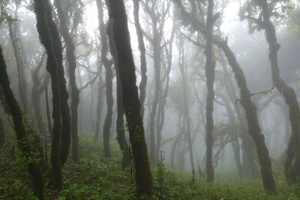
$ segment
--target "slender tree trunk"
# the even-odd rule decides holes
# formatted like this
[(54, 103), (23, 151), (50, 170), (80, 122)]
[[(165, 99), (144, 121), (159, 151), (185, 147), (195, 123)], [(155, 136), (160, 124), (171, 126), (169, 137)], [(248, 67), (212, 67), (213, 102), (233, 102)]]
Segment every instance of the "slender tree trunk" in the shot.
[(24, 64), (23, 57), (21, 56), (21, 52), (20, 52), (22, 48), (20, 46), (20, 42), (18, 38), (17, 37), (18, 32), (19, 32), (17, 21), (10, 18), (8, 18), (9, 33), (11, 40), (14, 53), (16, 61), (17, 68), (18, 74), (18, 84), (19, 94), (21, 102), (23, 108), (25, 113), (27, 113), (28, 106), (27, 95), (27, 85), (24, 72), (25, 65)]
[(195, 173), (195, 169), (193, 152), (193, 148), (191, 134), (191, 128), (189, 112), (188, 101), (188, 93), (187, 95), (188, 88), (187, 79), (184, 67), (185, 67), (184, 64), (185, 64), (184, 57), (185, 57), (183, 45), (180, 45), (183, 47), (178, 51), (180, 51), (179, 66), (182, 77), (183, 93), (184, 118), (184, 124), (186, 124), (186, 133), (185, 133), (187, 138), (190, 155), (190, 158), (192, 173), (194, 179)]
[(109, 143), (110, 139), (112, 122), (113, 108), (113, 77), (112, 66), (113, 62), (107, 58), (108, 48), (108, 38), (105, 31), (105, 27), (103, 19), (103, 9), (102, 0), (97, 0), (98, 16), (100, 37), (102, 46), (101, 51), (101, 60), (105, 68), (106, 72), (105, 78), (106, 84), (106, 95), (107, 111), (105, 120), (103, 128), (103, 138), (104, 154), (106, 158), (110, 158), (111, 156), (110, 145)]
[(207, 182), (213, 182), (214, 180), (214, 170), (212, 157), (213, 145), (213, 136), (212, 134), (214, 126), (213, 117), (213, 109), (214, 91), (215, 69), (215, 62), (213, 56), (212, 42), (213, 30), (213, 23), (214, 25), (213, 16), (213, 12), (214, 2), (213, 0), (209, 0), (208, 3), (208, 7), (206, 23), (207, 32), (206, 37), (206, 46), (205, 50), (206, 58), (205, 70), (206, 78), (207, 89), (206, 112), (206, 147), (207, 145), (206, 152), (206, 172), (207, 176), (206, 178)]
[(141, 112), (142, 118), (144, 115), (144, 104), (146, 97), (146, 91), (147, 77), (147, 73), (146, 52), (143, 35), (143, 33), (139, 20), (139, 4), (140, 0), (133, 0), (134, 6), (134, 18), (136, 31), (138, 39), (139, 48), (140, 52), (140, 59), (141, 77), (141, 81), (139, 87), (140, 92)]
[[(28, 137), (28, 133), (26, 127), (30, 126), (29, 124), (25, 124), (25, 119), (23, 118), (23, 114), (21, 109), (15, 98), (13, 93), (10, 87), (8, 76), (6, 69), (7, 69), (3, 56), (2, 51), (2, 47), (0, 47), (0, 87), (2, 87), (6, 102), (11, 111), (11, 115), (13, 119), (14, 123), (14, 127), (16, 134), (17, 138), (18, 146), (21, 151), (21, 156), (24, 157), (28, 161), (36, 159), (34, 155), (33, 149), (31, 148), (32, 144), (29, 143)], [(45, 184), (44, 175), (41, 169), (38, 164), (33, 162), (28, 162), (27, 166), (33, 182), (34, 189), (34, 193), (42, 200), (44, 199)]]
[(140, 105), (136, 83), (135, 67), (133, 59), (132, 50), (130, 44), (130, 39), (125, 8), (123, 0), (109, 0), (107, 3), (109, 10), (109, 16), (113, 22), (113, 32), (114, 42), (117, 52), (117, 68), (122, 86), (123, 105), (128, 125), (135, 167), (135, 172), (136, 186), (138, 197), (140, 197), (145, 193), (149, 199), (152, 195), (152, 191), (153, 185), (152, 178), (147, 150), (147, 145), (145, 139), (145, 135), (143, 123), (140, 110)]

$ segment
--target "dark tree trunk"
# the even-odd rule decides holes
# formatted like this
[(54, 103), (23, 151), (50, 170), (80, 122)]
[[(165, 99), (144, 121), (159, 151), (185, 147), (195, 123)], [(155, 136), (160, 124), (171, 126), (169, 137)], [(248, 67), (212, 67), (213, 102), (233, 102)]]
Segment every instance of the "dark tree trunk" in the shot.
[[(79, 100), (79, 91), (76, 84), (76, 76), (75, 72), (76, 68), (75, 47), (71, 34), (69, 33), (67, 21), (60, 0), (55, 0), (54, 2), (57, 9), (58, 15), (60, 22), (60, 26), (62, 34), (63, 37), (66, 44), (66, 53), (68, 62), (69, 70), (69, 75), (71, 90), (71, 124), (72, 146), (72, 158), (75, 163), (79, 163), (78, 141), (78, 110)], [(68, 139), (66, 134), (66, 142), (68, 142), (69, 138)], [(69, 112), (66, 108), (65, 112)], [(66, 131), (70, 131), (67, 128)], [(65, 151), (69, 151), (67, 149), (67, 147)]]
[[(0, 86), (2, 87), (6, 102), (11, 112), (12, 117), (14, 122), (14, 127), (16, 134), (17, 138), (18, 146), (21, 151), (21, 156), (24, 157), (28, 161), (36, 159), (33, 153), (33, 149), (31, 148), (32, 144), (29, 143), (28, 138), (28, 133), (26, 127), (30, 126), (29, 124), (25, 124), (25, 119), (23, 118), (23, 114), (21, 109), (15, 98), (13, 93), (10, 87), (8, 76), (6, 69), (7, 68), (3, 57), (2, 51), (2, 47), (0, 47)], [(27, 164), (28, 170), (31, 175), (34, 188), (34, 192), (40, 199), (44, 199), (45, 184), (44, 175), (39, 165), (35, 163), (30, 162)]]
[(206, 110), (206, 147), (207, 145), (206, 152), (206, 173), (207, 177), (206, 178), (207, 182), (213, 182), (214, 180), (214, 170), (212, 157), (213, 145), (213, 136), (212, 134), (214, 126), (213, 117), (213, 109), (214, 91), (215, 69), (215, 61), (213, 61), (212, 37), (213, 35), (213, 23), (214, 25), (213, 16), (213, 10), (214, 2), (213, 0), (209, 0), (208, 3), (208, 7), (206, 23), (206, 28), (207, 32), (206, 37), (206, 46), (205, 50), (206, 58), (205, 70), (206, 78), (207, 89)]
[(269, 152), (265, 144), (265, 140), (264, 136), (261, 132), (256, 112), (257, 109), (255, 105), (252, 101), (250, 92), (247, 86), (243, 71), (237, 62), (233, 53), (228, 46), (227, 42), (223, 41), (221, 42), (216, 39), (213, 41), (223, 50), (234, 73), (237, 80), (237, 83), (240, 88), (241, 98), (241, 103), (244, 107), (247, 119), (248, 125), (248, 132), (252, 137), (254, 141), (256, 148), (261, 168), (261, 174), (263, 181), (264, 187), (267, 192), (271, 194), (276, 192), (276, 188), (275, 183), (272, 172), (271, 160), (269, 154)]
[(145, 139), (145, 135), (143, 123), (140, 110), (140, 105), (136, 83), (135, 67), (133, 59), (132, 50), (130, 44), (130, 40), (125, 7), (123, 0), (109, 0), (107, 3), (109, 10), (109, 16), (113, 22), (113, 32), (114, 42), (117, 52), (117, 68), (122, 86), (123, 105), (128, 125), (135, 167), (135, 172), (136, 186), (138, 197), (141, 197), (144, 193), (149, 199), (152, 195), (152, 191), (153, 185), (152, 178), (147, 150), (147, 145)]
[(299, 106), (296, 95), (294, 90), (290, 87), (281, 79), (279, 71), (277, 53), (280, 47), (277, 41), (276, 33), (275, 28), (272, 23), (270, 19), (269, 10), (268, 4), (266, 0), (261, 0), (256, 3), (261, 7), (263, 16), (263, 29), (265, 29), (266, 37), (267, 41), (269, 45), (269, 59), (271, 64), (272, 76), (275, 86), (285, 99), (285, 101), (289, 108), (289, 117), (291, 125), (292, 135), (288, 147), (287, 154), (287, 158), (285, 164), (285, 172), (287, 181), (292, 184), (300, 183), (300, 111)]
[(124, 117), (124, 111), (122, 103), (122, 86), (120, 80), (120, 76), (121, 75), (117, 74), (117, 120), (116, 124), (117, 134), (117, 138), (121, 151), (123, 155), (122, 162), (122, 168), (124, 169), (130, 166), (130, 157), (131, 151), (128, 144), (125, 136)]
[(70, 146), (70, 119), (69, 106), (67, 101), (68, 97), (66, 86), (66, 82), (64, 78), (64, 74), (62, 62), (63, 58), (62, 53), (62, 46), (56, 25), (55, 24), (52, 17), (52, 9), (50, 4), (48, 0), (35, 0), (34, 5), (35, 5), (34, 9), (36, 14), (37, 24), (37, 29), (39, 33), (40, 39), (46, 50), (48, 56), (47, 61), (47, 65), (46, 67), (51, 77), (53, 100), (53, 124), (51, 161), (52, 167), (52, 183), (54, 188), (58, 190), (62, 190), (62, 167), (66, 161), (69, 152)]

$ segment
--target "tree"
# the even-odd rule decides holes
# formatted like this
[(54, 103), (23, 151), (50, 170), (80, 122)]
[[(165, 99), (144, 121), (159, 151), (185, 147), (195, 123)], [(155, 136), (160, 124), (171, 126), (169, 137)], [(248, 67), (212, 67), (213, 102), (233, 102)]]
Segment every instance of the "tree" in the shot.
[(140, 59), (141, 77), (141, 81), (139, 86), (140, 96), (141, 108), (141, 112), (142, 118), (144, 115), (144, 104), (146, 97), (146, 91), (147, 77), (147, 73), (146, 52), (144, 41), (143, 32), (142, 28), (139, 21), (139, 4), (140, 0), (133, 0), (134, 8), (134, 18), (136, 30), (136, 32), (138, 39), (140, 54)]
[[(269, 60), (271, 64), (272, 78), (274, 84), (276, 88), (282, 95), (285, 99), (285, 101), (289, 108), (289, 116), (291, 127), (292, 134), (290, 140), (287, 151), (287, 157), (285, 163), (285, 173), (287, 182), (293, 184), (300, 183), (300, 111), (296, 95), (294, 90), (286, 84), (280, 75), (278, 60), (278, 50), (280, 49), (280, 45), (277, 41), (276, 31), (274, 26), (271, 21), (271, 17), (276, 17), (280, 16), (277, 6), (281, 6), (285, 10), (285, 5), (278, 1), (274, 1), (270, 5), (267, 0), (260, 1), (250, 1), (246, 2), (244, 8), (241, 12), (241, 19), (248, 19), (249, 24), (249, 28), (255, 29), (261, 29), (265, 30), (266, 39), (269, 45)], [(258, 17), (253, 16), (256, 12), (250, 12), (254, 10), (258, 10), (259, 7), (259, 11)]]
[(45, 181), (43, 172), (38, 163), (34, 162), (37, 158), (34, 156), (34, 152), (29, 141), (29, 132), (30, 128), (28, 128), (29, 124), (27, 123), (25, 118), (19, 105), (10, 87), (8, 76), (6, 69), (7, 68), (3, 57), (2, 51), (2, 47), (0, 45), (0, 85), (3, 90), (3, 94), (4, 94), (6, 102), (11, 112), (11, 115), (13, 119), (15, 132), (17, 137), (18, 147), (21, 151), (21, 156), (25, 158), (28, 162), (27, 167), (32, 179), (33, 184), (34, 188), (34, 192), (40, 199), (44, 199)]
[(214, 0), (209, 0), (208, 3), (206, 23), (206, 28), (207, 32), (206, 37), (206, 46), (205, 50), (206, 58), (205, 70), (206, 78), (207, 89), (206, 112), (206, 143), (207, 147), (206, 154), (206, 166), (207, 182), (213, 182), (214, 180), (214, 171), (212, 161), (213, 138), (212, 133), (214, 125), (213, 124), (213, 110), (214, 90), (215, 68), (215, 62), (213, 56), (212, 42), (213, 32), (213, 25), (217, 15), (213, 15)]
[(71, 35), (68, 29), (68, 25), (66, 17), (60, 0), (55, 0), (54, 3), (57, 9), (58, 16), (60, 21), (60, 26), (62, 35), (66, 44), (66, 53), (68, 62), (69, 72), (69, 77), (71, 89), (71, 124), (72, 146), (72, 157), (74, 162), (77, 163), (79, 162), (78, 141), (78, 107), (80, 99), (79, 98), (79, 91), (76, 84), (76, 75), (75, 73), (76, 67), (75, 46)]
[(107, 4), (109, 11), (110, 20), (114, 22), (112, 27), (114, 42), (117, 52), (117, 58), (116, 63), (118, 72), (120, 75), (120, 79), (122, 86), (123, 106), (125, 113), (129, 131), (135, 167), (136, 190), (139, 197), (146, 195), (149, 199), (152, 194), (152, 190), (153, 186), (149, 160), (147, 150), (147, 145), (146, 145), (144, 128), (140, 110), (140, 105), (136, 83), (135, 67), (132, 52), (126, 14), (125, 7), (123, 0), (108, 0)]
[(20, 5), (18, 4), (21, 2), (16, 1), (15, 4), (16, 8), (15, 12), (14, 17), (10, 16), (9, 17), (5, 10), (4, 15), (5, 13), (6, 17), (9, 27), (9, 33), (14, 53), (15, 57), (18, 74), (18, 80), (19, 94), (22, 106), (25, 112), (26, 113), (28, 109), (27, 90), (27, 85), (25, 77), (25, 65), (24, 58), (22, 54), (22, 48), (23, 50), (21, 43), (21, 35), (19, 23), (17, 19), (18, 17), (17, 13)]
[[(240, 102), (244, 108), (247, 119), (248, 127), (248, 132), (253, 139), (256, 146), (257, 153), (261, 168), (261, 174), (265, 190), (270, 194), (276, 192), (276, 188), (275, 183), (272, 172), (271, 161), (268, 150), (265, 144), (265, 140), (264, 136), (261, 132), (256, 112), (257, 108), (251, 99), (251, 94), (247, 86), (245, 77), (243, 72), (240, 66), (236, 60), (235, 56), (228, 45), (226, 40), (220, 39), (220, 37), (214, 36), (212, 38), (212, 42), (220, 48), (221, 48), (227, 58), (228, 62), (232, 69), (234, 74), (237, 81), (237, 84), (240, 89)], [(187, 12), (179, 0), (172, 0), (179, 8), (181, 12), (188, 21), (192, 28), (207, 37), (207, 30), (205, 24)]]
[(105, 121), (103, 127), (103, 141), (104, 151), (105, 157), (110, 158), (111, 156), (109, 140), (111, 133), (110, 129), (111, 129), (112, 122), (113, 108), (113, 73), (112, 68), (113, 60), (111, 60), (107, 58), (108, 50), (108, 38), (105, 31), (105, 27), (104, 23), (103, 16), (102, 0), (97, 0), (98, 17), (99, 21), (99, 30), (102, 47), (101, 50), (101, 60), (105, 68), (106, 72), (105, 78), (106, 86), (106, 95), (107, 111)]
[(41, 1), (35, 1), (34, 11), (35, 11), (37, 22), (37, 30), (38, 30), (41, 42), (44, 46), (48, 55), (47, 60), (47, 65), (46, 67), (51, 77), (53, 100), (53, 113), (52, 118), (53, 118), (51, 159), (52, 169), (52, 184), (55, 189), (60, 190), (62, 189), (62, 167), (65, 163), (69, 152), (70, 146), (70, 119), (69, 106), (67, 101), (68, 97), (66, 86), (66, 82), (64, 78), (64, 74), (62, 62), (63, 58), (62, 53), (62, 46), (56, 25), (55, 24), (52, 17), (52, 9), (50, 4), (48, 0)]

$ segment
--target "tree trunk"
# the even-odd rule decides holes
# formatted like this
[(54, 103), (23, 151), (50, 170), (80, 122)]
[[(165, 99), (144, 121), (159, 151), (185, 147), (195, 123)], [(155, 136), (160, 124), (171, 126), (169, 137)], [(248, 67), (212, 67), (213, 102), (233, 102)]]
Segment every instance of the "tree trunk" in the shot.
[(188, 86), (187, 81), (188, 77), (186, 77), (185, 68), (184, 63), (185, 65), (185, 59), (184, 61), (185, 55), (185, 50), (183, 44), (181, 44), (182, 49), (181, 47), (179, 50), (179, 67), (182, 78), (183, 92), (182, 90), (183, 94), (184, 120), (185, 128), (186, 126), (186, 131), (185, 135), (187, 139), (190, 156), (191, 167), (193, 179), (194, 179), (195, 173), (195, 169), (193, 152), (193, 148), (191, 134), (191, 127), (190, 120), (188, 102), (189, 104), (187, 90), (188, 92)]
[(140, 198), (144, 193), (149, 199), (152, 195), (152, 191), (153, 185), (152, 178), (147, 150), (147, 145), (146, 145), (144, 128), (140, 110), (140, 105), (136, 83), (135, 67), (133, 59), (132, 50), (130, 44), (130, 39), (125, 8), (123, 0), (109, 0), (107, 3), (109, 10), (109, 16), (113, 22), (113, 32), (114, 42), (117, 52), (117, 69), (120, 76), (120, 80), (122, 85), (123, 105), (128, 125), (128, 127), (132, 149), (135, 167), (135, 174), (137, 194)]
[(23, 108), (25, 113), (27, 113), (28, 106), (27, 93), (27, 85), (25, 77), (24, 69), (25, 69), (24, 61), (20, 51), (22, 50), (19, 39), (17, 38), (17, 34), (20, 34), (19, 28), (17, 23), (20, 23), (16, 20), (12, 19), (9, 17), (8, 18), (9, 33), (12, 44), (13, 49), (16, 61), (17, 68), (18, 74), (18, 84), (19, 94), (21, 102)]
[(146, 97), (146, 91), (147, 77), (147, 73), (146, 52), (143, 35), (142, 29), (139, 20), (139, 4), (140, 0), (133, 0), (134, 6), (134, 18), (136, 31), (138, 39), (139, 48), (140, 52), (140, 59), (141, 77), (141, 81), (139, 87), (140, 92), (141, 112), (142, 118), (144, 115), (144, 104)]
[(207, 32), (206, 37), (206, 46), (205, 50), (206, 58), (205, 70), (206, 78), (207, 89), (206, 110), (206, 147), (207, 145), (206, 152), (206, 172), (207, 176), (206, 178), (207, 182), (213, 182), (214, 180), (214, 170), (212, 157), (213, 145), (213, 136), (212, 134), (214, 126), (213, 121), (213, 109), (214, 91), (215, 69), (215, 61), (213, 61), (212, 37), (213, 35), (213, 23), (214, 25), (213, 16), (213, 10), (214, 2), (213, 0), (209, 0), (208, 3), (208, 7), (206, 23), (206, 28)]
[(64, 75), (62, 62), (63, 58), (62, 53), (62, 46), (58, 32), (55, 24), (52, 17), (52, 9), (50, 5), (48, 0), (35, 0), (35, 5), (34, 9), (36, 14), (37, 24), (37, 29), (39, 33), (40, 39), (46, 50), (48, 56), (47, 61), (47, 65), (46, 67), (51, 77), (53, 100), (53, 113), (52, 144), (51, 160), (52, 168), (52, 182), (54, 189), (58, 190), (62, 190), (62, 168), (67, 158), (69, 152), (70, 146), (70, 116), (68, 102), (67, 103), (68, 97)]
[[(78, 107), (80, 99), (79, 98), (79, 91), (76, 84), (76, 76), (75, 72), (76, 68), (75, 47), (72, 37), (68, 29), (68, 26), (64, 11), (62, 7), (61, 2), (60, 0), (55, 0), (54, 3), (57, 9), (58, 16), (60, 21), (60, 26), (62, 35), (66, 44), (66, 54), (68, 63), (69, 71), (69, 77), (71, 89), (71, 124), (72, 146), (72, 158), (75, 163), (79, 163), (78, 141)], [(66, 133), (66, 141), (67, 143), (69, 139)], [(66, 108), (65, 112), (69, 112)], [(68, 124), (69, 119), (66, 118)], [(66, 152), (68, 147), (66, 145)], [(70, 131), (67, 128), (66, 131)]]
[(105, 68), (106, 72), (105, 78), (106, 84), (106, 95), (107, 111), (105, 121), (103, 127), (103, 138), (104, 154), (106, 158), (110, 158), (111, 156), (110, 145), (109, 143), (110, 139), (112, 122), (113, 108), (113, 77), (112, 66), (113, 62), (107, 58), (108, 48), (108, 38), (105, 31), (105, 27), (103, 19), (103, 15), (102, 0), (96, 0), (98, 12), (99, 27), (100, 37), (102, 46), (101, 51), (101, 60)]
[(299, 106), (296, 95), (294, 90), (290, 87), (281, 79), (279, 71), (277, 53), (280, 47), (277, 41), (275, 28), (270, 20), (268, 4), (266, 0), (261, 0), (256, 3), (261, 7), (263, 16), (263, 29), (265, 29), (265, 33), (267, 41), (269, 45), (269, 59), (271, 64), (272, 76), (275, 86), (285, 99), (285, 101), (289, 108), (289, 117), (291, 125), (292, 135), (288, 147), (287, 154), (287, 158), (285, 164), (285, 172), (287, 181), (292, 184), (300, 183), (300, 111)]
[[(14, 124), (14, 128), (16, 133), (17, 138), (18, 146), (21, 152), (21, 156), (24, 157), (28, 161), (37, 159), (31, 147), (33, 145), (29, 143), (28, 137), (28, 133), (26, 127), (30, 126), (29, 124), (25, 124), (25, 119), (23, 118), (23, 114), (21, 109), (15, 98), (13, 93), (10, 87), (8, 76), (6, 69), (7, 68), (3, 57), (2, 51), (2, 47), (0, 47), (0, 86), (2, 87), (5, 98), (7, 104), (10, 109)], [(29, 173), (31, 174), (31, 176), (34, 188), (34, 192), (40, 199), (44, 199), (45, 184), (44, 175), (39, 165), (35, 163), (29, 162), (27, 165)]]

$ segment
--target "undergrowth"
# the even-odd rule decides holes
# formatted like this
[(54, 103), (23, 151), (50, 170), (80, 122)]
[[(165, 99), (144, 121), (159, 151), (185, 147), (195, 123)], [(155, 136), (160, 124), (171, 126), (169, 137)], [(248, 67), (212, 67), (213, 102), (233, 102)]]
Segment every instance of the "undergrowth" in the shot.
[[(135, 192), (135, 186), (132, 180), (130, 169), (122, 170), (120, 166), (120, 161), (121, 155), (118, 145), (116, 141), (112, 141), (111, 148), (113, 157), (110, 159), (105, 159), (102, 152), (102, 141), (94, 142), (91, 136), (84, 135), (80, 136), (80, 154), (81, 160), (79, 164), (74, 164), (70, 159), (63, 168), (64, 182), (64, 188), (60, 193), (47, 188), (47, 199), (70, 200), (83, 200), (87, 199), (104, 200), (129, 200), (136, 199)], [(252, 180), (232, 179), (218, 180), (213, 184), (206, 183), (204, 178), (197, 177), (194, 181), (191, 174), (172, 170), (165, 165), (163, 156), (161, 155), (156, 166), (152, 169), (153, 175), (154, 191), (153, 200), (238, 200), (268, 200), (295, 200), (300, 199), (300, 185), (288, 186), (285, 181), (283, 176), (276, 179), (278, 194), (271, 196), (267, 195), (260, 180)], [(6, 144), (4, 148), (0, 149), (0, 199), (26, 200), (37, 199), (32, 193), (30, 177), (24, 166), (25, 161), (18, 159), (14, 160), (10, 157), (12, 149), (11, 144)]]

